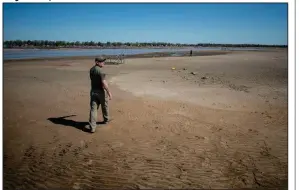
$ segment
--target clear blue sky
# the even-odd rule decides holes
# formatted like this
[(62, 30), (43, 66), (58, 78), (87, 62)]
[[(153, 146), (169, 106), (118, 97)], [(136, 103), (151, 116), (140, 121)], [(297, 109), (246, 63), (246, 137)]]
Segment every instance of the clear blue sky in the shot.
[(80, 41), (98, 41), (105, 42), (109, 41), (132, 42), (162, 42), (185, 43), (245, 43), (276, 44), (287, 45), (288, 8), (287, 4), (173, 4), (61, 4), (55, 4), (51, 3), (43, 4), (25, 4), (17, 3), (9, 4), (5, 3), (3, 8), (4, 12), (4, 40), (51, 40)]

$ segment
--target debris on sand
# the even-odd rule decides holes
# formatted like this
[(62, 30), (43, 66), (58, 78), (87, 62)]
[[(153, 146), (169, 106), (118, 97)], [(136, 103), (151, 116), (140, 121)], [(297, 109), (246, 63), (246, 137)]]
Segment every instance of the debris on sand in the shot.
[(192, 75), (196, 75), (198, 73), (196, 72), (191, 72)]
[(175, 70), (177, 68), (173, 67), (172, 70)]
[(166, 81), (164, 80), (161, 82), (166, 83)]
[(208, 78), (204, 76), (205, 77), (202, 77), (200, 78), (204, 80)]
[(74, 183), (73, 188), (73, 189), (77, 189), (75, 190), (80, 189), (81, 189), (80, 184), (78, 183)]
[(93, 161), (91, 160), (89, 160), (87, 164), (88, 165), (92, 165)]
[(188, 70), (185, 68), (183, 68), (183, 70)]

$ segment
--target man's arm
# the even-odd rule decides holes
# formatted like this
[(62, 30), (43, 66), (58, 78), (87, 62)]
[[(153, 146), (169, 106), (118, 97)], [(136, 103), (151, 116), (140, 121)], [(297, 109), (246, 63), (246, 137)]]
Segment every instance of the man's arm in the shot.
[(107, 91), (110, 101), (112, 99), (112, 95), (110, 91), (109, 90), (107, 81), (105, 80), (106, 79), (102, 80), (103, 88)]
[(101, 77), (102, 87), (103, 85), (104, 91), (105, 89), (108, 94), (110, 101), (112, 99), (112, 95), (108, 87), (108, 84), (106, 80), (105, 81), (106, 77), (106, 74), (99, 71), (98, 72), (98, 73)]

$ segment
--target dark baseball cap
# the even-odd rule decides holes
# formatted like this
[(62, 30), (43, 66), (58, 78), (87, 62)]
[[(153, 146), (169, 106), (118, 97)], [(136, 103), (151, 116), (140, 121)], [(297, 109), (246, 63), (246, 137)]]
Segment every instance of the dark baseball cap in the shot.
[(106, 61), (106, 58), (104, 56), (100, 56), (100, 57), (95, 58), (95, 62), (102, 62)]

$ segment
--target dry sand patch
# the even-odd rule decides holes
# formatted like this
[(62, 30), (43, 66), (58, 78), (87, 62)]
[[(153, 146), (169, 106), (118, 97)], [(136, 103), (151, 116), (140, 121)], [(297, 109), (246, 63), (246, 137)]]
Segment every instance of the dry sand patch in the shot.
[(123, 90), (128, 91), (132, 93), (137, 96), (149, 96), (154, 97), (161, 98), (165, 100), (172, 100), (177, 101), (188, 102), (194, 104), (211, 108), (230, 109), (235, 110), (248, 108), (250, 110), (257, 109), (255, 108), (259, 105), (264, 101), (259, 97), (255, 97), (245, 92), (236, 92), (218, 85), (203, 85), (201, 86), (187, 83), (183, 81), (179, 81), (179, 78), (172, 76), (171, 72), (167, 71), (161, 72), (153, 71), (155, 72), (144, 71), (139, 72), (133, 72), (130, 74), (119, 75), (114, 77), (110, 80), (111, 83), (116, 85)]

